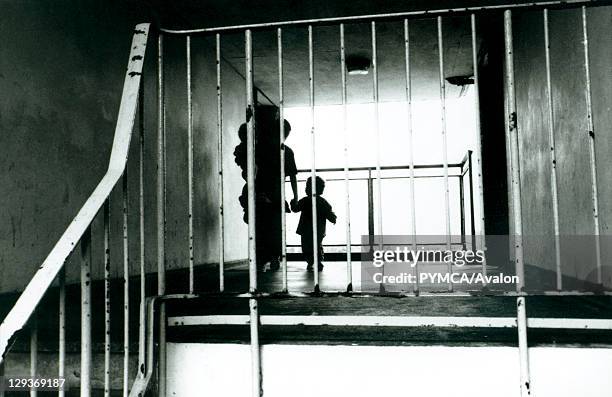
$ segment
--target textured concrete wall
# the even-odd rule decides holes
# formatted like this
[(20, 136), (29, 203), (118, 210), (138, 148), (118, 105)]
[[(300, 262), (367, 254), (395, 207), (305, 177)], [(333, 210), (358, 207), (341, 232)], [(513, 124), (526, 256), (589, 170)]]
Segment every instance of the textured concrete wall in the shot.
[[(559, 224), (562, 237), (562, 270), (564, 275), (594, 282), (595, 259), (592, 240), (587, 237), (580, 241), (592, 249), (577, 252), (577, 240), (571, 236), (592, 236), (594, 228), (592, 213), (589, 155), (589, 139), (587, 121), (583, 41), (580, 9), (549, 12), (549, 16), (553, 117), (560, 219)], [(551, 192), (551, 167), (544, 45), (543, 14), (539, 11), (516, 15), (514, 22), (514, 32), (517, 102), (517, 114), (520, 137), (521, 179), (525, 244), (525, 262), (546, 270), (555, 270), (552, 199)], [(588, 12), (589, 24), (594, 113), (598, 172), (601, 230), (602, 234), (609, 234), (610, 210), (608, 195), (612, 173), (605, 162), (610, 153), (609, 118), (610, 97), (612, 92), (608, 47), (612, 9), (599, 7)], [(609, 273), (604, 269), (605, 282), (610, 283)], [(552, 274), (545, 282), (553, 284)], [(610, 254), (604, 252), (604, 264)]]
[(129, 52), (131, 31), (137, 19), (127, 6), (93, 1), (77, 3), (69, 1), (47, 2), (46, 1), (2, 2), (0, 61), (0, 170), (0, 253), (0, 291), (19, 289), (28, 281), (105, 171), (110, 149), (123, 79)]
[[(136, 23), (151, 20), (145, 9), (126, 3), (63, 0), (51, 3), (37, 1), (3, 2), (3, 21), (0, 27), (0, 90), (3, 94), (0, 99), (0, 209), (0, 292), (20, 290), (27, 283), (105, 172), (108, 162), (133, 28)], [(212, 42), (194, 38), (193, 48), (194, 110), (195, 208), (194, 215), (196, 263), (217, 262), (216, 123), (215, 63)], [(167, 114), (168, 175), (167, 268), (186, 266), (188, 257), (187, 228), (187, 151), (184, 40), (168, 39), (166, 44), (167, 80)], [(226, 255), (228, 260), (239, 260), (246, 257), (246, 229), (237, 199), (243, 183), (230, 155), (238, 140), (236, 132), (244, 112), (244, 79), (225, 63), (223, 67), (225, 134), (226, 203), (227, 233)], [(156, 207), (155, 194), (157, 150), (156, 61), (156, 36), (151, 34), (144, 71), (146, 120), (145, 171), (146, 264), (149, 270), (156, 269)], [(132, 142), (128, 170), (130, 189), (129, 196), (131, 273), (136, 274), (138, 267), (138, 212), (137, 179), (138, 138), (136, 133)], [(111, 264), (113, 277), (122, 273), (121, 210), (121, 186), (111, 195)], [(98, 278), (102, 275), (103, 245), (101, 216), (93, 223), (93, 275)], [(78, 280), (79, 269), (74, 256), (67, 266), (69, 283)]]

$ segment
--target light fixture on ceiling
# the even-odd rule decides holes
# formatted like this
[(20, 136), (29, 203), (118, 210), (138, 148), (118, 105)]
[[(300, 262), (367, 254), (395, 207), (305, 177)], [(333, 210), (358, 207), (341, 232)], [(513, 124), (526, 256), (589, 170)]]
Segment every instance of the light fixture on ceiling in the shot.
[(346, 57), (346, 67), (348, 75), (368, 75), (371, 64), (371, 60), (368, 57), (360, 55), (350, 55)]

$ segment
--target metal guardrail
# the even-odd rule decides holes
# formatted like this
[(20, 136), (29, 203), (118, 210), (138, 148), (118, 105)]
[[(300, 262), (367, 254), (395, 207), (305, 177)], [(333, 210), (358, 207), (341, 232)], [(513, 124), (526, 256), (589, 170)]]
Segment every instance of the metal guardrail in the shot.
[[(59, 276), (60, 294), (60, 342), (59, 375), (64, 374), (65, 358), (65, 277), (63, 266), (80, 241), (84, 262), (81, 268), (82, 293), (81, 312), (81, 395), (89, 395), (91, 391), (91, 277), (90, 273), (91, 259), (91, 224), (102, 207), (108, 210), (108, 200), (111, 192), (125, 173), (129, 150), (137, 109), (142, 100), (141, 79), (150, 24), (144, 23), (135, 26), (117, 120), (108, 168), (105, 174), (37, 271), (22, 293), (13, 307), (0, 325), (0, 365), (4, 360), (10, 343), (16, 333), (24, 327), (35, 311), (42, 298), (55, 279)], [(108, 391), (109, 373), (110, 342), (106, 337), (105, 346), (105, 391)], [(34, 326), (31, 340), (32, 372), (36, 373), (36, 354), (37, 346), (36, 329)], [(105, 215), (105, 244), (108, 244), (108, 219)], [(105, 272), (105, 287), (108, 287), (109, 273)], [(105, 300), (108, 311), (109, 297), (107, 290)], [(105, 322), (105, 329), (109, 329), (109, 317)]]

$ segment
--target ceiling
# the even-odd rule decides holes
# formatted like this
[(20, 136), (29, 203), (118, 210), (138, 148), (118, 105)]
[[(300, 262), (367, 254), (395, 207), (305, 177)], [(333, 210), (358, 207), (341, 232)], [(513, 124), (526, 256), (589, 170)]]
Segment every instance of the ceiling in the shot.
[[(380, 1), (354, 0), (350, 2), (337, 0), (260, 0), (256, 2), (244, 0), (211, 0), (207, 1), (185, 0), (167, 1), (147, 0), (150, 9), (158, 12), (156, 18), (161, 26), (178, 29), (311, 18), (407, 11), (432, 6), (432, 2), (423, 0), (394, 0)], [(410, 19), (410, 62), (413, 100), (436, 99), (440, 96), (437, 26), (436, 18)], [(405, 62), (403, 20), (380, 20), (376, 24), (379, 93), (379, 101), (397, 101), (406, 99)], [(341, 82), (339, 24), (314, 25), (315, 101), (317, 105), (341, 103)], [(308, 69), (308, 32), (306, 26), (283, 27), (284, 75), (284, 92), (286, 106), (303, 106), (309, 103)], [(473, 75), (470, 21), (468, 15), (458, 15), (443, 18), (444, 77)], [(278, 101), (278, 71), (276, 29), (253, 31), (254, 76), (256, 86), (274, 102)], [(346, 54), (372, 57), (371, 24), (367, 21), (345, 24)], [(244, 34), (240, 32), (222, 34), (222, 54), (224, 59), (238, 71), (244, 71)], [(347, 77), (348, 103), (372, 102), (373, 98), (373, 73)], [(435, 2), (435, 8), (453, 7), (482, 4), (490, 5), (507, 2), (500, 0), (443, 0)], [(458, 95), (460, 88), (449, 86), (447, 96)]]

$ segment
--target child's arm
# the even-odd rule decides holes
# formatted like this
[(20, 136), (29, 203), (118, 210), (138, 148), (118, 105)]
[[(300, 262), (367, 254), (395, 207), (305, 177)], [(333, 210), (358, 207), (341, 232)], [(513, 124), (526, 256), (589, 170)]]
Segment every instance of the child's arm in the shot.
[(337, 217), (332, 208), (330, 204), (326, 202), (327, 209), (326, 213), (326, 217), (331, 223), (335, 224), (337, 219)]

